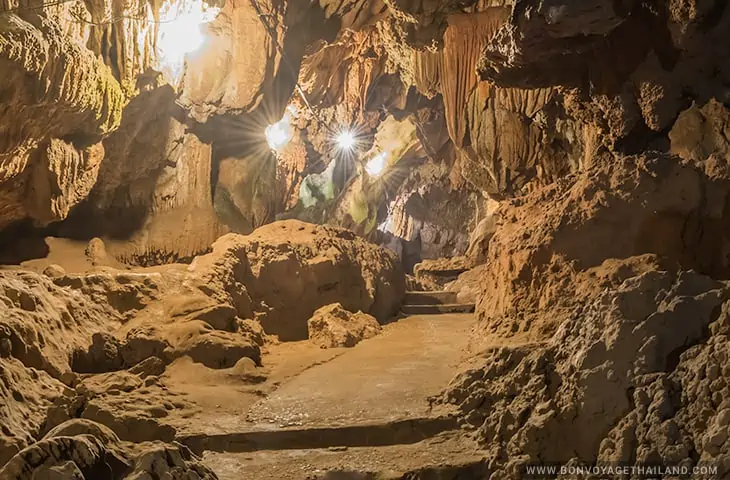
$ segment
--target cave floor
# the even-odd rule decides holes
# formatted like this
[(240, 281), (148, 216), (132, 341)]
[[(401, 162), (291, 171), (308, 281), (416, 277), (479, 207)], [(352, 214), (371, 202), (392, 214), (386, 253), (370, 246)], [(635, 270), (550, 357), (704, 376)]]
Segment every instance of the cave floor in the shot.
[(469, 356), (468, 339), (475, 318), (471, 314), (412, 315), (385, 326), (382, 333), (349, 349), (320, 349), (308, 342), (283, 343), (271, 346), (264, 356), (264, 376), (252, 385), (250, 378), (235, 377), (188, 362), (174, 363), (162, 379), (169, 389), (197, 405), (199, 409), (178, 419), (166, 419), (178, 430), (177, 439), (199, 454), (204, 452), (204, 461), (224, 479), (255, 478), (299, 479), (317, 475), (317, 471), (352, 470), (359, 472), (405, 472), (428, 466), (470, 465), (477, 461), (476, 447), (455, 432), (458, 427), (450, 412), (430, 408), (429, 398), (443, 390)]

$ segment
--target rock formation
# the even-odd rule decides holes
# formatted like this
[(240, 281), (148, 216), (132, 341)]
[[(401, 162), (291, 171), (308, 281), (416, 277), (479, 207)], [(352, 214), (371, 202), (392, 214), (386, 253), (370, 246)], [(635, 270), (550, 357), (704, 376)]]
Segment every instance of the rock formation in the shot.
[(362, 312), (353, 313), (346, 310), (339, 304), (333, 304), (318, 309), (308, 321), (308, 339), (323, 348), (344, 347), (352, 347), (361, 341), (377, 335), (380, 331), (380, 326), (375, 318)]
[[(726, 0), (375, 0), (337, 1), (214, 0), (22, 2), (0, 1), (0, 263), (0, 477), (102, 478), (216, 478), (181, 444), (187, 417), (201, 413), (187, 395), (198, 388), (176, 379), (188, 392), (171, 391), (162, 377), (200, 375), (210, 388), (236, 377), (252, 384), (269, 382), (267, 361), (283, 343), (301, 354), (301, 364), (340, 352), (312, 347), (353, 346), (396, 317), (408, 283), (409, 290), (448, 290), (432, 296), (476, 304), (477, 325), (471, 332), (468, 368), (433, 402), (453, 410), (465, 432), (485, 449), (484, 478), (520, 478), (530, 464), (615, 462), (720, 467), (719, 479), (730, 472), (727, 335), (730, 264), (730, 9)], [(214, 399), (236, 405), (246, 395)]]
[[(349, 314), (350, 319), (360, 325), (359, 338), (367, 338), (379, 328), (375, 316), (385, 322), (397, 310), (405, 290), (404, 276), (392, 254), (341, 229), (287, 221), (268, 225), (248, 236), (228, 235), (216, 241), (210, 254), (196, 258), (191, 265), (171, 265), (151, 270), (129, 272), (101, 266), (88, 273), (58, 273), (53, 279), (28, 271), (0, 272), (0, 297), (4, 308), (0, 321), (0, 367), (3, 371), (2, 394), (5, 406), (0, 413), (4, 427), (0, 441), (0, 465), (17, 455), (7, 466), (9, 472), (22, 472), (28, 455), (48, 456), (48, 469), (72, 460), (82, 472), (92, 471), (99, 460), (117, 448), (89, 434), (63, 435), (61, 446), (48, 431), (65, 420), (78, 418), (106, 425), (124, 441), (173, 441), (177, 429), (161, 421), (169, 412), (192, 408), (183, 400), (174, 397), (156, 382), (168, 364), (184, 356), (211, 369), (229, 369), (246, 359), (261, 365), (261, 350), (266, 341), (307, 339), (307, 322), (315, 311), (334, 302), (351, 310), (371, 313)], [(176, 459), (168, 468), (186, 470), (188, 458), (184, 452), (171, 454)], [(133, 458), (130, 453), (121, 453), (123, 464)], [(36, 440), (35, 450), (21, 451)]]
[(651, 271), (627, 279), (620, 284), (580, 303), (569, 319), (562, 324), (553, 337), (545, 342), (514, 347), (492, 348), (484, 353), (484, 367), (467, 371), (453, 382), (442, 401), (458, 404), (467, 423), (474, 426), (489, 452), (487, 463), (495, 478), (510, 478), (525, 474), (526, 465), (546, 462), (591, 464), (595, 462), (634, 462), (638, 464), (683, 465), (688, 468), (700, 463), (720, 466), (719, 478), (727, 473), (727, 428), (724, 424), (727, 385), (720, 375), (726, 365), (724, 346), (727, 329), (727, 290), (723, 284), (693, 272), (672, 273)]
[(216, 475), (193, 457), (189, 450), (182, 446), (168, 446), (160, 444), (147, 444), (142, 451), (122, 442), (111, 430), (101, 425), (85, 420), (71, 420), (51, 430), (41, 441), (23, 450), (0, 470), (4, 478), (16, 480), (31, 478), (118, 478), (130, 479), (162, 477), (173, 479), (195, 479), (208, 480), (217, 479)]
[[(478, 308), (487, 329), (532, 333), (538, 329), (550, 329), (548, 324), (533, 322), (548, 311), (571, 310), (575, 303), (575, 296), (581, 297), (597, 283), (608, 286), (651, 268), (694, 270), (719, 278), (727, 278), (725, 202), (728, 195), (728, 179), (712, 173), (712, 164), (688, 165), (668, 156), (649, 155), (619, 159), (611, 165), (599, 166), (500, 206), (496, 230), (489, 243), (485, 256), (488, 267), (482, 277), (484, 294)], [(622, 260), (636, 257), (637, 261), (621, 264)], [(563, 319), (556, 315), (554, 327)]]

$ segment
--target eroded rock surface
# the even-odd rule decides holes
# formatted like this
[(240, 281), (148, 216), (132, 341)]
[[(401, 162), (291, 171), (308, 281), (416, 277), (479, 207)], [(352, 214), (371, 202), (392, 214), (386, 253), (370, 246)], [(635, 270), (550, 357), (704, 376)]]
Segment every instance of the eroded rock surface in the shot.
[[(396, 312), (405, 291), (404, 275), (394, 256), (345, 230), (289, 220), (271, 224), (257, 230), (250, 236), (227, 235), (216, 242), (210, 255), (199, 257), (189, 269), (201, 276), (202, 288), (218, 288), (230, 297), (230, 301), (240, 313), (248, 309), (255, 314), (266, 332), (277, 335), (283, 340), (307, 339), (307, 321), (315, 309), (338, 301), (346, 310), (366, 312), (383, 321)], [(241, 295), (240, 285), (245, 285), (246, 291)], [(211, 281), (212, 274), (218, 276)]]
[(724, 348), (727, 332), (727, 288), (725, 284), (693, 272), (672, 273), (653, 271), (629, 278), (582, 304), (551, 338), (542, 343), (491, 349), (484, 353), (483, 368), (473, 369), (456, 378), (442, 400), (459, 405), (468, 424), (473, 426), (489, 451), (488, 463), (496, 478), (510, 478), (524, 472), (524, 465), (543, 462), (623, 462), (692, 466), (700, 462), (719, 466), (721, 477), (726, 472), (728, 454), (724, 421), (727, 385), (719, 374), (726, 366)]
[[(170, 471), (174, 478), (192, 471), (206, 479), (207, 470), (196, 470), (196, 462), (176, 446), (169, 445), (129, 450), (109, 444), (95, 434), (52, 435), (47, 432), (63, 422), (79, 419), (104, 425), (124, 442), (174, 441), (180, 421), (200, 408), (159, 381), (169, 364), (181, 358), (213, 370), (230, 369), (233, 376), (245, 371), (248, 378), (261, 378), (255, 371), (262, 362), (262, 348), (273, 334), (282, 340), (307, 339), (307, 321), (319, 307), (336, 303), (337, 314), (347, 309), (372, 313), (346, 314), (359, 340), (378, 332), (377, 317), (385, 322), (398, 308), (405, 289), (404, 275), (392, 254), (344, 230), (285, 220), (268, 226), (246, 236), (231, 234), (220, 239), (210, 253), (190, 263), (132, 271), (91, 264), (87, 273), (67, 273), (58, 267), (48, 276), (20, 269), (0, 270), (0, 361), (3, 428), (0, 437), (0, 466), (16, 456), (5, 468), (19, 476), (30, 458), (43, 457), (44, 468), (61, 471), (95, 472), (116, 458), (129, 469), (122, 472)], [(352, 337), (329, 330), (333, 344), (353, 346)], [(95, 241), (96, 257), (100, 257), (102, 244)]]
[(9, 480), (18, 480), (30, 478), (113, 478), (128, 479), (153, 478), (168, 478), (172, 480), (194, 479), (212, 480), (218, 477), (194, 457), (186, 447), (178, 444), (173, 446), (156, 443), (134, 446), (123, 442), (110, 430), (102, 425), (84, 420), (70, 420), (52, 430), (39, 442), (23, 450), (0, 469), (0, 475)]
[[(507, 335), (541, 331), (549, 335), (567, 313), (589, 293), (603, 287), (616, 286), (630, 276), (661, 267), (665, 269), (693, 269), (716, 278), (726, 278), (728, 271), (725, 201), (728, 195), (728, 181), (699, 166), (683, 164), (673, 157), (653, 154), (639, 157), (626, 157), (609, 166), (599, 166), (503, 205), (499, 209), (496, 231), (488, 244), (482, 294), (477, 309), (486, 331), (495, 331)], [(555, 313), (552, 321), (546, 311)]]
[(360, 312), (353, 313), (346, 310), (339, 304), (333, 304), (319, 308), (308, 321), (308, 339), (323, 348), (344, 347), (352, 347), (361, 341), (377, 335), (380, 331), (380, 325), (373, 316)]

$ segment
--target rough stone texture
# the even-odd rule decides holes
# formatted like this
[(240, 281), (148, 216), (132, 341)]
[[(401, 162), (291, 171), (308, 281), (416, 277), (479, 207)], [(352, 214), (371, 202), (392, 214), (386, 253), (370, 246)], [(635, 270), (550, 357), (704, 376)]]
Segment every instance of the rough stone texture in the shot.
[[(725, 177), (712, 175), (699, 168), (681, 164), (676, 158), (659, 155), (648, 155), (639, 157), (626, 157), (609, 166), (598, 166), (590, 170), (501, 205), (499, 210), (496, 230), (488, 245), (482, 294), (477, 308), (484, 330), (508, 335), (530, 333), (539, 338), (550, 334), (579, 298), (592, 288), (619, 284), (629, 276), (653, 269), (658, 265), (671, 269), (693, 269), (717, 278), (726, 278), (729, 272), (726, 201), (729, 187)], [(645, 254), (626, 264), (619, 260)]]
[(10, 457), (32, 442), (44, 424), (47, 413), (54, 401), (64, 395), (68, 388), (59, 380), (71, 371), (70, 359), (74, 349), (83, 347), (95, 332), (117, 328), (121, 319), (108, 305), (98, 305), (87, 297), (54, 285), (48, 278), (28, 272), (1, 272), (0, 277), (0, 368), (2, 374), (0, 382), (0, 396), (2, 400), (0, 411), (0, 423), (3, 427), (0, 437), (0, 465), (4, 464)]
[[(181, 288), (175, 274), (120, 272), (106, 268), (106, 272), (80, 275), (58, 275), (53, 282), (44, 276), (24, 271), (4, 271), (0, 276), (0, 298), (4, 309), (0, 315), (0, 369), (3, 373), (0, 388), (3, 407), (0, 412), (3, 429), (0, 438), (0, 465), (52, 427), (70, 418), (79, 417), (101, 422), (128, 441), (173, 440), (175, 429), (159, 423), (160, 405), (166, 404), (173, 408), (190, 408), (178, 400), (175, 407), (166, 400), (169, 396), (148, 381), (149, 374), (160, 371), (159, 366), (150, 365), (150, 357), (157, 356), (167, 360), (184, 355), (213, 368), (231, 367), (243, 356), (258, 358), (258, 346), (255, 328), (242, 322), (241, 329), (251, 334), (237, 333), (237, 323), (231, 326), (232, 333), (225, 335), (197, 319), (196, 311), (187, 312), (190, 319), (164, 315), (176, 306), (177, 296), (163, 297), (162, 293), (173, 294)], [(105, 379), (80, 380), (72, 371), (97, 372), (122, 369), (134, 365), (131, 373), (115, 372)], [(116, 332), (125, 342), (118, 341), (110, 332)], [(127, 397), (118, 397), (119, 391), (130, 392)], [(214, 316), (199, 314), (214, 323)], [(195, 301), (189, 293), (186, 300)]]
[(398, 240), (391, 248), (398, 252), (408, 268), (422, 260), (464, 255), (468, 247), (470, 233), (475, 227), (475, 219), (485, 203), (481, 196), (466, 186), (457, 186), (452, 184), (450, 177), (452, 170), (447, 161), (436, 164), (427, 162), (418, 167), (403, 167), (409, 169), (408, 176), (398, 189), (398, 193), (389, 207), (388, 216), (378, 229)]
[(482, 284), (483, 280), (487, 275), (487, 265), (483, 264), (470, 269), (459, 275), (457, 279), (444, 285), (445, 290), (457, 293), (457, 303), (468, 304), (476, 304), (478, 299), (482, 293)]
[[(584, 2), (544, 2), (529, 0), (515, 3), (509, 18), (485, 44), (477, 67), (482, 80), (535, 98), (533, 92), (518, 89), (547, 89), (552, 92), (552, 107), (543, 110), (535, 125), (537, 134), (546, 120), (555, 134), (542, 132), (542, 138), (555, 138), (541, 146), (536, 138), (525, 138), (528, 151), (534, 144), (537, 159), (522, 163), (487, 162), (484, 168), (494, 176), (496, 193), (509, 193), (533, 178), (552, 177), (589, 166), (591, 161), (616, 153), (633, 153), (657, 146), (666, 149), (666, 132), (674, 123), (679, 113), (694, 101), (703, 104), (713, 97), (726, 102), (727, 62), (730, 13), (725, 2), (684, 0), (657, 3), (632, 1), (619, 3), (603, 0)], [(511, 175), (504, 176), (503, 165)], [(546, 157), (539, 157), (557, 149)]]
[(94, 478), (117, 478), (121, 479), (164, 478), (172, 480), (213, 480), (218, 477), (200, 462), (187, 448), (181, 445), (166, 445), (159, 443), (150, 443), (141, 448), (136, 448), (123, 442), (110, 430), (102, 425), (85, 420), (71, 420), (50, 431), (42, 440), (20, 452), (0, 469), (0, 476), (5, 479), (16, 480), (35, 478), (61, 479)]
[(470, 267), (470, 265), (466, 257), (443, 258), (427, 260), (415, 265), (414, 272), (417, 282), (427, 290), (443, 290), (446, 285), (454, 281)]
[(52, 138), (49, 143), (35, 152), (40, 158), (32, 160), (32, 168), (29, 178), (26, 205), (27, 212), (35, 221), (43, 225), (66, 218), (72, 207), (84, 200), (95, 184), (101, 162), (104, 156), (104, 146), (100, 143), (79, 150), (71, 143)]
[[(307, 321), (321, 306), (337, 303), (329, 318), (348, 310), (370, 312), (346, 315), (357, 326), (356, 336), (366, 338), (380, 328), (375, 318), (385, 321), (398, 309), (405, 290), (404, 274), (390, 253), (344, 230), (285, 220), (265, 227), (246, 237), (232, 234), (219, 239), (210, 254), (195, 259), (191, 265), (175, 265), (127, 272), (107, 266), (91, 266), (89, 273), (54, 272), (53, 278), (24, 270), (0, 270), (0, 404), (0, 466), (54, 427), (70, 419), (79, 418), (103, 424), (122, 440), (132, 442), (173, 441), (178, 429), (164, 420), (174, 413), (194, 411), (196, 407), (167, 390), (156, 381), (168, 365), (183, 356), (210, 369), (232, 369), (243, 360), (261, 366), (261, 353), (267, 334), (278, 334), (281, 340), (307, 339)], [(46, 438), (8, 464), (14, 473), (32, 455), (48, 456), (48, 469), (69, 455), (82, 463), (92, 457), (78, 452), (95, 450), (102, 458), (108, 446), (87, 438), (67, 439), (61, 440)], [(102, 242), (92, 242), (87, 250), (102, 258)], [(184, 468), (187, 461), (168, 466)], [(78, 464), (80, 471), (95, 466)], [(160, 446), (172, 453), (176, 447)]]
[(500, 204), (494, 201), (489, 201), (486, 206), (483, 218), (482, 218), (474, 229), (469, 239), (469, 246), (465, 253), (469, 263), (475, 265), (480, 265), (486, 261), (485, 255), (488, 250), (489, 244), (497, 228), (498, 209)]
[(487, 462), (492, 478), (513, 478), (524, 473), (524, 465), (547, 462), (566, 463), (623, 462), (691, 466), (703, 461), (719, 467), (719, 478), (727, 473), (728, 463), (726, 414), (728, 385), (719, 376), (727, 361), (725, 349), (728, 324), (727, 288), (724, 284), (693, 272), (672, 273), (653, 271), (635, 277), (584, 300), (552, 337), (543, 343), (509, 347), (493, 347), (484, 353), (483, 367), (466, 371), (454, 380), (442, 400), (460, 406), (467, 424), (473, 426), (488, 452)]
[[(246, 1), (226, 2), (220, 14), (207, 28), (208, 37), (205, 48), (189, 56), (181, 93), (180, 101), (189, 111), (192, 118), (204, 124), (212, 115), (236, 114), (250, 111), (260, 103), (266, 89), (271, 87), (281, 64), (280, 55), (253, 7)], [(287, 6), (266, 0), (258, 3), (268, 22), (275, 28), (281, 22)], [(278, 43), (283, 43), (285, 39), (282, 29), (276, 29)], [(210, 71), (215, 71), (216, 75), (210, 75)]]
[(339, 304), (332, 304), (319, 308), (307, 322), (309, 340), (322, 348), (347, 347), (353, 347), (361, 341), (372, 337), (380, 333), (381, 328), (377, 320), (372, 316), (361, 312), (353, 313), (346, 310)]
[(702, 106), (694, 105), (680, 114), (670, 132), (669, 137), (671, 141), (671, 152), (688, 161), (703, 162), (711, 156), (726, 157), (730, 154), (730, 110), (714, 99)]
[(93, 333), (118, 327), (122, 318), (113, 306), (114, 294), (105, 292), (95, 299), (82, 295), (75, 291), (66, 289), (54, 284), (47, 277), (28, 272), (3, 272), (0, 276), (0, 300), (4, 306), (0, 320), (3, 331), (3, 338), (10, 342), (12, 355), (28, 367), (44, 371), (56, 378), (69, 371), (69, 358), (73, 351), (89, 342)]
[[(88, 192), (98, 168), (98, 147), (91, 147), (104, 134), (118, 127), (125, 99), (120, 86), (110, 70), (90, 52), (65, 35), (57, 23), (44, 16), (28, 17), (4, 13), (0, 36), (0, 92), (4, 98), (0, 113), (0, 193), (4, 201), (0, 219), (0, 229), (29, 215), (44, 223), (62, 216)], [(48, 184), (61, 190), (62, 199), (49, 198)], [(53, 139), (65, 138), (77, 139), (80, 148)], [(24, 194), (29, 189), (30, 205), (26, 208)]]
[(98, 178), (86, 201), (74, 212), (62, 228), (62, 232), (89, 237), (104, 237), (107, 241), (109, 254), (124, 263), (150, 265), (191, 258), (208, 250), (211, 243), (226, 231), (217, 219), (213, 207), (210, 180), (212, 168), (212, 146), (204, 143), (178, 120), (179, 108), (175, 104), (175, 94), (171, 87), (165, 86), (141, 94), (130, 102), (124, 112), (120, 128), (103, 141), (107, 153), (99, 168)]
[(272, 223), (258, 229), (248, 236), (226, 235), (215, 243), (211, 254), (197, 258), (190, 267), (191, 275), (197, 276), (202, 291), (214, 291), (225, 302), (233, 306), (243, 319), (254, 313), (267, 333), (277, 335), (283, 340), (307, 339), (307, 321), (319, 307), (339, 302), (346, 310), (367, 312), (383, 322), (395, 313), (405, 292), (405, 281), (403, 271), (389, 252), (365, 241), (351, 232), (333, 227), (317, 226), (293, 220)]

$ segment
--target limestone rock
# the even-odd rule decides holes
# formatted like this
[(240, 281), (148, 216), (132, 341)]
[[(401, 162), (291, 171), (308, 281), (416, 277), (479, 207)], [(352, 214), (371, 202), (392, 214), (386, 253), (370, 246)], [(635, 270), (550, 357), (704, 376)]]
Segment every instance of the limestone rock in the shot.
[(352, 347), (361, 341), (377, 335), (380, 331), (380, 325), (374, 317), (362, 312), (352, 313), (342, 308), (341, 304), (331, 304), (318, 309), (308, 321), (308, 339), (322, 348), (347, 347)]
[(86, 248), (85, 253), (88, 259), (92, 264), (94, 266), (106, 265), (109, 261), (105, 243), (102, 239), (98, 238), (94, 238), (89, 241)]
[(92, 189), (97, 179), (100, 164), (104, 156), (104, 146), (98, 143), (79, 150), (71, 143), (52, 138), (45, 147), (37, 150), (32, 160), (32, 169), (28, 183), (26, 207), (29, 215), (38, 223), (42, 225), (66, 219), (72, 207), (83, 201)]
[(482, 293), (482, 284), (483, 280), (487, 275), (487, 265), (483, 264), (468, 270), (460, 274), (457, 279), (445, 285), (444, 290), (457, 293), (457, 303), (468, 304), (476, 304)]
[(337, 228), (314, 225), (292, 220), (273, 223), (258, 229), (248, 236), (226, 235), (215, 243), (211, 254), (199, 257), (190, 266), (189, 273), (202, 290), (235, 308), (242, 319), (254, 313), (267, 334), (278, 335), (281, 340), (299, 340), (307, 338), (307, 321), (318, 307), (339, 302), (346, 310), (367, 312), (383, 322), (395, 313), (405, 292), (405, 281), (403, 271), (389, 252), (369, 243), (351, 232)]
[[(189, 131), (181, 120), (175, 91), (168, 85), (141, 93), (126, 106), (119, 128), (103, 141), (105, 155), (98, 168), (98, 177), (86, 200), (75, 209), (61, 228), (62, 233), (74, 236), (99, 237), (105, 241), (110, 260), (117, 260), (127, 264), (146, 265), (189, 259), (208, 250), (211, 243), (225, 231), (214, 213), (210, 180), (212, 173), (212, 146)], [(120, 238), (128, 239), (121, 243)]]
[(0, 276), (0, 400), (4, 407), (0, 412), (0, 423), (3, 427), (0, 437), (0, 465), (34, 441), (44, 426), (49, 411), (54, 403), (68, 394), (69, 390), (60, 380), (71, 372), (70, 360), (74, 351), (84, 347), (94, 333), (119, 327), (121, 318), (109, 306), (97, 304), (87, 297), (79, 295), (57, 286), (44, 276), (28, 272), (2, 271)]
[(587, 301), (546, 342), (508, 347), (493, 347), (485, 353), (482, 366), (465, 372), (454, 380), (442, 400), (459, 405), (468, 424), (474, 427), (488, 451), (487, 462), (494, 478), (504, 478), (534, 462), (619, 462), (656, 463), (691, 466), (699, 462), (709, 462), (719, 466), (721, 477), (727, 470), (727, 442), (714, 432), (722, 431), (725, 383), (717, 381), (716, 373), (727, 366), (724, 354), (728, 312), (726, 285), (693, 272), (672, 273), (649, 271), (608, 289)]
[(727, 140), (730, 133), (730, 110), (716, 100), (712, 100), (702, 106), (695, 105), (680, 114), (669, 134), (671, 142), (671, 152), (688, 161), (703, 162), (713, 155), (720, 157), (727, 157), (730, 152), (730, 141)]
[(496, 212), (499, 207), (498, 202), (491, 202), (488, 206), (486, 214), (482, 220), (478, 223), (469, 239), (469, 246), (465, 254), (471, 264), (482, 264), (486, 259), (485, 254), (488, 250), (490, 240), (496, 231), (497, 223), (497, 217)]
[[(125, 99), (120, 86), (110, 70), (91, 53), (65, 34), (57, 23), (42, 15), (35, 23), (21, 16), (11, 13), (3, 15), (5, 20), (0, 31), (0, 61), (3, 65), (0, 81), (0, 90), (7, 99), (0, 110), (0, 188), (0, 196), (7, 201), (0, 215), (0, 228), (31, 215), (43, 224), (65, 217), (70, 206), (79, 202), (91, 186), (98, 170), (99, 148), (94, 146), (102, 136), (118, 126)], [(79, 138), (88, 148), (78, 149), (67, 142), (54, 139), (72, 136)], [(26, 187), (35, 194), (24, 200)]]
[(502, 205), (499, 210), (496, 230), (488, 245), (482, 293), (477, 308), (484, 331), (510, 335), (520, 333), (545, 338), (574, 307), (576, 303), (608, 286), (617, 286), (627, 278), (654, 269), (692, 269), (716, 277), (725, 277), (730, 266), (724, 253), (729, 242), (722, 227), (727, 221), (723, 208), (729, 189), (727, 178), (709, 176), (703, 169), (679, 163), (672, 157), (654, 154), (638, 157), (626, 157), (609, 166), (599, 165), (590, 170)]
[[(280, 59), (279, 54), (254, 8), (248, 3), (240, 4), (226, 3), (221, 12), (208, 29), (209, 35), (207, 48), (198, 54), (190, 57), (180, 100), (185, 105), (189, 107), (193, 118), (203, 124), (212, 114), (219, 114), (243, 112), (250, 110), (262, 100), (263, 88), (274, 79), (272, 73), (279, 68)], [(262, 9), (274, 19), (281, 13), (275, 9), (273, 2), (259, 2)], [(285, 36), (281, 33), (278, 41), (283, 42)], [(212, 70), (216, 70), (216, 75), (207, 74)]]
[(165, 445), (157, 442), (148, 444), (143, 449), (135, 449), (130, 445), (120, 441), (118, 437), (105, 426), (86, 420), (70, 420), (49, 432), (42, 440), (20, 452), (0, 469), (0, 477), (10, 480), (18, 480), (30, 478), (27, 473), (32, 472), (33, 478), (56, 478), (70, 479), (83, 478), (108, 479), (168, 478), (172, 480), (180, 480), (194, 478), (204, 480), (212, 480), (218, 477), (204, 466), (188, 449), (180, 445)]
[(464, 255), (468, 247), (469, 236), (476, 226), (474, 219), (482, 209), (484, 202), (482, 196), (467, 185), (453, 184), (451, 177), (453, 170), (447, 163), (434, 164), (426, 161), (419, 166), (410, 168), (408, 176), (399, 187), (397, 195), (390, 203), (387, 216), (378, 230), (384, 233), (381, 243), (388, 244), (388, 248), (398, 253), (406, 269), (410, 270), (419, 262), (423, 260)]
[(47, 266), (43, 271), (43, 274), (52, 279), (64, 276), (66, 273), (64, 269), (61, 266), (54, 264)]
[(468, 261), (464, 256), (460, 257), (445, 258), (426, 260), (416, 265), (414, 271), (416, 278), (420, 284), (426, 287), (426, 290), (441, 290), (449, 283), (454, 281), (471, 266)]

